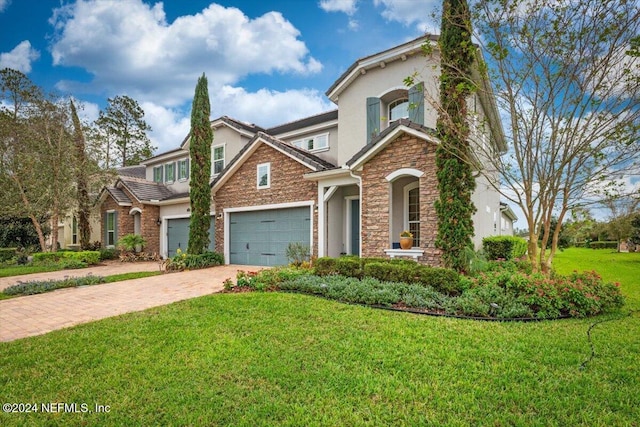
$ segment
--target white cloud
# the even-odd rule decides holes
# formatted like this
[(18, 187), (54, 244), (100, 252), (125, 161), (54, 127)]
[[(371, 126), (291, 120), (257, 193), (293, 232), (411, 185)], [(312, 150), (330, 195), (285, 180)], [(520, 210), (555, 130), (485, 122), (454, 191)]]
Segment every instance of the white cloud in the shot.
[(31, 43), (27, 40), (20, 42), (12, 51), (5, 53), (0, 53), (0, 69), (7, 68), (11, 68), (26, 73), (30, 73), (32, 69), (32, 62), (36, 60), (40, 57), (40, 53), (36, 50), (32, 48)]
[[(326, 101), (322, 94), (314, 90), (293, 90), (285, 92), (280, 92), (263, 89), (256, 92), (247, 92), (244, 88), (225, 86), (214, 91), (210, 89), (211, 119), (215, 119), (224, 115), (249, 123), (254, 123), (259, 126), (266, 128), (334, 109), (334, 105)], [(190, 111), (185, 111), (169, 108), (150, 102), (141, 102), (141, 106), (145, 112), (145, 119), (153, 130), (149, 135), (153, 145), (159, 148), (156, 153), (167, 151), (178, 147), (190, 130)]]
[(241, 88), (225, 86), (211, 99), (213, 117), (225, 115), (247, 122), (251, 122), (263, 127), (269, 127), (305, 117), (336, 108), (333, 104), (327, 101), (323, 94), (316, 90), (305, 89), (301, 90), (291, 90), (284, 92), (279, 92), (261, 88), (258, 92), (248, 92)]
[[(139, 0), (123, 2), (110, 2), (94, 0), (81, 0), (57, 9), (50, 21), (56, 28), (52, 49), (54, 65), (75, 66), (83, 68), (95, 76), (91, 86), (110, 93), (125, 93), (165, 105), (179, 105), (191, 98), (194, 83), (204, 70), (210, 80), (221, 85), (235, 83), (249, 74), (274, 72), (304, 74), (318, 73), (323, 65), (310, 55), (305, 43), (298, 39), (300, 32), (278, 12), (270, 12), (253, 19), (248, 18), (240, 9), (212, 4), (198, 14), (180, 17), (168, 24), (161, 2), (151, 6)], [(70, 92), (82, 86), (77, 82), (66, 81), (59, 84), (58, 88)]]
[(319, 4), (320, 8), (327, 12), (342, 12), (350, 16), (356, 12), (357, 8), (357, 4), (358, 0), (321, 0)]
[(151, 126), (152, 130), (148, 135), (152, 142), (152, 144), (158, 148), (156, 154), (173, 149), (178, 148), (180, 144), (188, 133), (190, 129), (190, 116), (181, 111), (165, 107), (149, 102), (144, 102), (140, 105), (145, 113), (145, 121)]
[[(438, 12), (442, 2), (438, 0), (374, 0), (374, 6), (383, 8), (381, 14), (386, 20), (399, 22), (407, 26), (415, 25), (420, 31), (425, 32), (435, 33), (439, 32), (438, 25), (431, 17), (432, 13)], [(439, 12), (436, 15), (439, 22)]]
[(0, 0), (0, 13), (4, 12), (10, 4), (11, 2), (11, 0)]

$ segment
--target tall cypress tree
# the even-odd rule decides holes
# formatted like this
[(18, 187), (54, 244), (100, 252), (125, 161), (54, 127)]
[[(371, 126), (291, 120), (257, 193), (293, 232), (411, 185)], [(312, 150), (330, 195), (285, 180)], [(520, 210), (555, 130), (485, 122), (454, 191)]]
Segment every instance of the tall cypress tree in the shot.
[(473, 249), (472, 237), (474, 233), (472, 217), (476, 210), (471, 200), (471, 195), (475, 188), (475, 182), (470, 162), (469, 131), (466, 99), (477, 89), (470, 76), (475, 54), (475, 48), (471, 40), (471, 25), (469, 8), (466, 0), (443, 0), (441, 31), (439, 42), (441, 57), (440, 96), (441, 110), (438, 117), (437, 130), (441, 143), (436, 150), (436, 158), (439, 198), (435, 204), (438, 221), (438, 231), (435, 245), (443, 251), (443, 259), (445, 266), (461, 271), (466, 269), (465, 252), (469, 248)]
[(210, 105), (207, 78), (204, 74), (198, 79), (193, 102), (191, 116), (190, 149), (191, 168), (190, 181), (190, 200), (191, 212), (188, 247), (187, 251), (191, 254), (200, 254), (206, 251), (209, 245), (210, 214), (211, 196), (210, 178), (211, 172), (211, 145), (213, 141), (213, 133), (210, 123)]

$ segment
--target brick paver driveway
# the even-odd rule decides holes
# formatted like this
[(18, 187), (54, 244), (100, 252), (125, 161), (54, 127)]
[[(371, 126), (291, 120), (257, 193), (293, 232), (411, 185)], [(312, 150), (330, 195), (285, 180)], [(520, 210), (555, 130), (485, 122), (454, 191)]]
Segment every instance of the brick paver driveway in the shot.
[[(87, 322), (167, 304), (220, 291), (226, 278), (235, 278), (237, 270), (256, 271), (263, 267), (228, 265), (193, 271), (166, 274), (145, 278), (84, 287), (62, 289), (47, 293), (0, 300), (0, 341), (11, 341), (17, 339), (46, 333), (55, 330)], [(120, 273), (115, 264), (110, 274)], [(40, 277), (48, 277), (43, 272)]]

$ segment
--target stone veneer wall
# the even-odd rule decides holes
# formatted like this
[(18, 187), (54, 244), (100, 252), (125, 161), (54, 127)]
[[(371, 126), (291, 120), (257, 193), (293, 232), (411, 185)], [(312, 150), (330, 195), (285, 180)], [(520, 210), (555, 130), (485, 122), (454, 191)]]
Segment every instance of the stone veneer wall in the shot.
[(123, 188), (123, 190), (132, 201), (132, 206), (119, 206), (109, 194), (102, 204), (101, 209), (100, 224), (101, 242), (105, 247), (105, 213), (110, 210), (115, 210), (117, 213), (117, 237), (118, 239), (125, 235), (134, 233), (134, 216), (129, 214), (130, 210), (136, 207), (141, 209), (141, 235), (146, 239), (146, 245), (144, 251), (150, 253), (160, 253), (160, 228), (156, 222), (159, 216), (159, 207), (157, 206), (143, 204), (136, 201), (132, 194)]
[(401, 168), (412, 168), (425, 172), (419, 180), (420, 192), (420, 246), (424, 251), (424, 256), (419, 258), (419, 262), (433, 266), (441, 266), (441, 251), (434, 246), (437, 233), (437, 223), (434, 203), (438, 196), (435, 156), (435, 144), (417, 138), (403, 133), (363, 166), (362, 175), (362, 257), (387, 257), (383, 249), (390, 249), (391, 245), (390, 230), (390, 205), (391, 201), (390, 184), (384, 177)]
[[(303, 174), (310, 172), (311, 170), (295, 160), (266, 144), (262, 143), (246, 161), (213, 196), (216, 212), (221, 213), (227, 208), (255, 206), (307, 201), (315, 201), (317, 197), (317, 183), (303, 179)], [(257, 164), (270, 163), (271, 176), (270, 189), (257, 189)], [(224, 249), (224, 221), (217, 220), (215, 224), (215, 237), (216, 251), (222, 253)], [(312, 255), (317, 255), (317, 211), (313, 209), (313, 245), (311, 249)]]

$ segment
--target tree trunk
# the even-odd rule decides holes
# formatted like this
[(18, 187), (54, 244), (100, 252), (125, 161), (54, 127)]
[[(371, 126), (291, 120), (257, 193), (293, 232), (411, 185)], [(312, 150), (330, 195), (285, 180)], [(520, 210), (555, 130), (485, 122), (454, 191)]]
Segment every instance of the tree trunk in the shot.
[(33, 224), (37, 234), (41, 249), (42, 252), (46, 252), (46, 243), (42, 228), (37, 218), (32, 214), (30, 214), (29, 217), (31, 220)]

